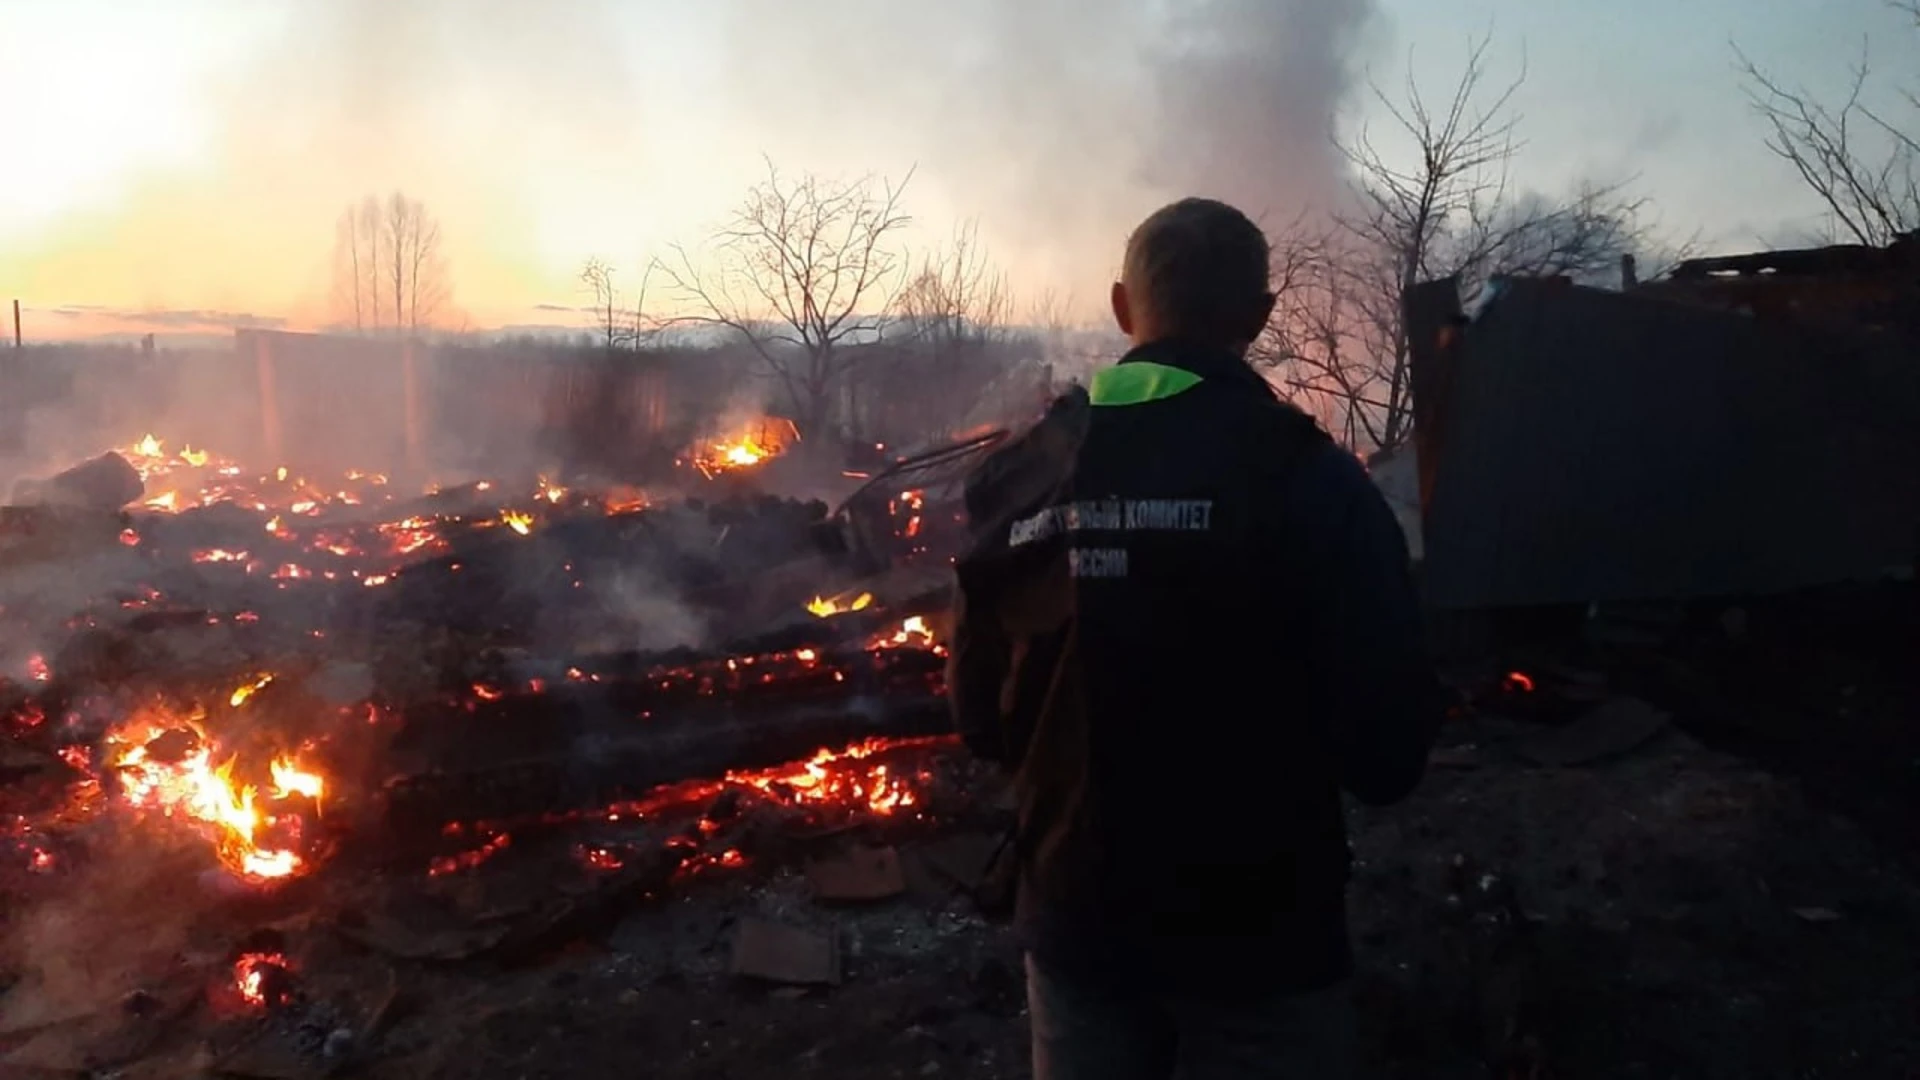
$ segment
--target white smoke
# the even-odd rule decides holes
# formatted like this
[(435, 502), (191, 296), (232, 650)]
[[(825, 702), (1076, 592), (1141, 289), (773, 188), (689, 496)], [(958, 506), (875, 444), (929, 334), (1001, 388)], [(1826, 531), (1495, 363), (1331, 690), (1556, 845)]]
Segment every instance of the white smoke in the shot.
[(468, 301), (450, 329), (510, 323), (583, 301), (574, 272), (589, 254), (610, 257), (632, 287), (644, 259), (672, 241), (694, 243), (760, 174), (763, 153), (792, 172), (915, 174), (907, 205), (921, 225), (916, 242), (937, 243), (958, 219), (978, 219), (981, 237), (1024, 294), (1070, 295), (1080, 316), (1095, 310), (1126, 228), (1160, 202), (1195, 192), (1228, 198), (1275, 223), (1329, 199), (1342, 180), (1329, 129), (1350, 91), (1359, 39), (1374, 18), (1374, 0), (969, 0), (937, 5), (875, 0), (719, 0), (696, 6), (666, 0), (293, 0), (274, 8), (271, 34), (206, 89), (211, 148), (203, 160), (131, 180), (122, 198), (51, 225), (21, 248), (21, 265), (48, 287), (101, 294), (39, 297), (41, 305), (97, 300), (128, 316), (207, 308), (213, 319), (279, 315), (309, 327), (336, 317), (331, 249), (336, 218), (352, 199), (398, 189), (425, 202), (442, 223), (456, 301)]

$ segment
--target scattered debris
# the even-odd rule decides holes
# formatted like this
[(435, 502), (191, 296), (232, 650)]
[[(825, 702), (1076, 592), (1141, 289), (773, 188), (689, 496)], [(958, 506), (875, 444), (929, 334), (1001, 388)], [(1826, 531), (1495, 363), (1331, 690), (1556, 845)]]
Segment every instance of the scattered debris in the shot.
[(90, 1075), (143, 1058), (200, 1001), (198, 992), (174, 989), (166, 1000), (156, 999), (151, 1007), (138, 1009), (110, 1008), (48, 1024), (0, 1057), (0, 1067), (15, 1070), (38, 1070), (68, 1075), (79, 1074)]
[(1589, 711), (1568, 725), (1542, 731), (1522, 741), (1516, 751), (1526, 759), (1540, 765), (1565, 766), (1587, 764), (1625, 753), (1643, 744), (1667, 726), (1670, 715), (1637, 698), (1617, 697)]
[(970, 892), (979, 889), (986, 880), (993, 863), (1006, 844), (1003, 836), (969, 832), (945, 837), (920, 848), (921, 856), (932, 869), (960, 889)]
[(115, 512), (45, 505), (11, 506), (0, 506), (0, 569), (14, 569), (27, 566), (42, 567), (47, 564), (112, 550), (124, 545), (129, 534), (123, 514)]
[(499, 922), (477, 925), (411, 925), (387, 912), (350, 912), (343, 912), (337, 928), (342, 937), (388, 956), (401, 959), (447, 961), (462, 960), (482, 954), (506, 939), (511, 927)]
[(110, 451), (43, 480), (24, 480), (15, 485), (11, 502), (17, 505), (45, 505), (103, 511), (116, 511), (141, 498), (146, 491), (140, 472), (120, 454)]
[(797, 985), (837, 985), (841, 980), (840, 959), (836, 937), (755, 918), (741, 920), (735, 932), (731, 965), (734, 974), (770, 982)]
[(811, 861), (806, 865), (806, 875), (816, 900), (858, 902), (881, 900), (897, 896), (905, 891), (906, 885), (897, 851), (891, 847), (873, 848), (856, 847), (831, 856)]

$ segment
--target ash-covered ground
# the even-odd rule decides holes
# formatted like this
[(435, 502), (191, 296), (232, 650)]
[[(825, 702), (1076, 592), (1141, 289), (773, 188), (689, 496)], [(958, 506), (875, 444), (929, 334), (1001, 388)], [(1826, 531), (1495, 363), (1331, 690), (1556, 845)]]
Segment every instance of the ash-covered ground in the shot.
[[(1811, 805), (1796, 787), (1670, 729), (1616, 760), (1568, 768), (1532, 765), (1516, 750), (1539, 732), (1534, 726), (1482, 718), (1452, 727), (1429, 782), (1404, 806), (1354, 815), (1354, 928), (1363, 966), (1355, 982), (1369, 1077), (1485, 1077), (1492, 1047), (1534, 1047), (1552, 1077), (1900, 1077), (1920, 1066), (1915, 955), (1920, 943), (1920, 887), (1853, 823)], [(398, 995), (361, 1061), (341, 1074), (377, 1077), (1014, 1077), (1026, 1074), (1026, 1032), (1019, 954), (1007, 931), (941, 870), (990, 845), (991, 832), (937, 829), (900, 842), (902, 896), (855, 906), (821, 904), (801, 869), (757, 866), (705, 876), (626, 915), (605, 932), (525, 967), (393, 965)], [(735, 974), (735, 940), (756, 919), (835, 939), (841, 961), (838, 985), (782, 985)]]

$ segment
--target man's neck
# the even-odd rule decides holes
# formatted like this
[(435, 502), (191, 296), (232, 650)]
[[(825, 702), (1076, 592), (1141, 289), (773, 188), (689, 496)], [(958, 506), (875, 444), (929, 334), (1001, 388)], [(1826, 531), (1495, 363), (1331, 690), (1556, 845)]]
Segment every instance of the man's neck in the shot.
[(1235, 345), (1211, 341), (1201, 338), (1175, 336), (1141, 337), (1130, 339), (1129, 352), (1147, 349), (1164, 349), (1170, 351), (1202, 351), (1231, 356), (1245, 363), (1250, 348), (1247, 344)]

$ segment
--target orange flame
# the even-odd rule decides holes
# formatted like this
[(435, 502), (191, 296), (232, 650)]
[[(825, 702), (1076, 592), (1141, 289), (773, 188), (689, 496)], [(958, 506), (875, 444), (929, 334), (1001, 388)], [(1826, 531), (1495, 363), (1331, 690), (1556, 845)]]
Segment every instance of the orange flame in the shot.
[[(285, 802), (298, 794), (317, 804), (326, 787), (323, 777), (287, 755), (279, 755), (268, 765), (272, 783), (264, 809), (257, 787), (234, 781), (235, 758), (213, 765), (215, 749), (196, 722), (160, 721), (145, 717), (108, 737), (108, 745), (124, 747), (114, 760), (124, 800), (133, 807), (195, 822), (211, 833), (220, 862), (247, 879), (259, 881), (286, 878), (302, 870), (306, 860), (290, 849), (262, 846), (257, 839), (262, 829), (287, 822)], [(176, 761), (156, 760), (150, 749), (153, 741), (170, 730), (190, 733), (197, 743)]]
[(871, 605), (873, 598), (871, 593), (863, 592), (849, 599), (844, 595), (832, 598), (815, 597), (806, 604), (807, 610), (817, 617), (824, 618), (843, 613), (861, 611)]
[(722, 472), (750, 468), (785, 452), (791, 443), (799, 441), (798, 429), (789, 421), (762, 417), (731, 436), (706, 442), (689, 454), (691, 465), (710, 478)]
[(871, 650), (898, 648), (916, 648), (940, 651), (941, 647), (936, 641), (932, 630), (927, 624), (924, 617), (916, 615), (903, 619), (899, 627), (892, 631), (884, 631), (869, 641), (867, 647)]
[(233, 690), (229, 698), (230, 706), (237, 708), (245, 704), (253, 695), (273, 682), (274, 676), (270, 674), (265, 674), (258, 677), (253, 681), (242, 685)]

